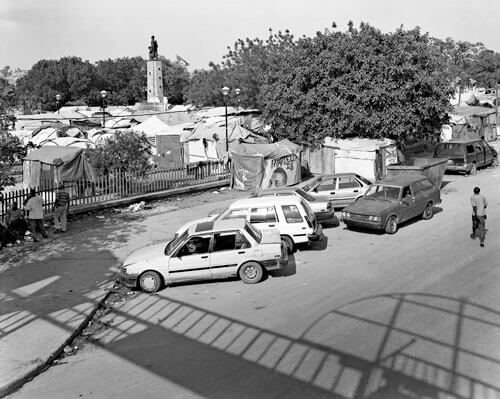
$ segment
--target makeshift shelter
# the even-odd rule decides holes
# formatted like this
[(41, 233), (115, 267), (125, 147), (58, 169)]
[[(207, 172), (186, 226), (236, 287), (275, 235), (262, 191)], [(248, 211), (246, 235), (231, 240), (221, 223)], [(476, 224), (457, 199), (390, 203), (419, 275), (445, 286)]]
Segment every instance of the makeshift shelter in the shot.
[(188, 134), (193, 130), (195, 125), (191, 121), (173, 126), (168, 126), (166, 130), (157, 135), (155, 140), (156, 146), (156, 155), (153, 157), (155, 164), (162, 168), (172, 168), (184, 166), (184, 158), (183, 145), (181, 141), (181, 136)]
[(86, 181), (91, 182), (95, 180), (95, 174), (93, 169), (86, 157), (83, 149), (75, 147), (46, 146), (29, 152), (23, 161), (23, 183), (27, 186), (33, 186), (52, 187), (61, 182)]
[(33, 131), (31, 137), (31, 142), (36, 145), (42, 145), (45, 141), (57, 138), (62, 137), (85, 138), (85, 134), (82, 129), (76, 126), (68, 125), (60, 123), (53, 123), (41, 127)]
[(162, 121), (155, 115), (153, 115), (143, 122), (136, 125), (131, 129), (135, 132), (144, 133), (148, 138), (152, 138), (168, 129), (168, 125)]
[[(184, 160), (185, 164), (200, 162), (216, 161), (227, 157), (226, 146), (226, 127), (225, 122), (220, 122), (209, 124), (201, 122), (197, 124), (192, 131), (187, 131), (180, 137), (183, 144)], [(229, 147), (232, 149), (234, 145), (239, 145), (242, 143), (268, 143), (267, 139), (252, 132), (242, 126), (237, 119), (228, 120), (227, 132)]]
[(301, 165), (300, 158), (302, 147), (295, 144), (286, 139), (275, 143), (261, 144), (250, 144), (242, 143), (237, 146), (230, 147), (230, 157), (232, 161), (232, 186), (236, 189), (244, 191), (254, 191), (269, 188), (292, 185), (301, 182)]
[(330, 137), (326, 137), (322, 146), (314, 151), (310, 149), (305, 153), (304, 160), (305, 165), (311, 173), (319, 173), (328, 174), (348, 172), (350, 173), (354, 172), (372, 180), (377, 180), (385, 175), (387, 166), (398, 162), (397, 148), (395, 142), (389, 139), (384, 139), (378, 140), (362, 138), (344, 139), (335, 139)]
[(83, 149), (92, 148), (96, 147), (94, 143), (88, 139), (84, 138), (64, 137), (57, 137), (59, 138), (50, 139), (42, 143), (41, 146), (55, 146), (68, 147), (68, 146), (81, 148)]
[(487, 141), (493, 141), (497, 139), (496, 116), (496, 110), (491, 108), (465, 105), (455, 107), (453, 111), (449, 115), (450, 121), (450, 125), (444, 125), (441, 131), (441, 141), (447, 141), (453, 139), (468, 139), (483, 138)]

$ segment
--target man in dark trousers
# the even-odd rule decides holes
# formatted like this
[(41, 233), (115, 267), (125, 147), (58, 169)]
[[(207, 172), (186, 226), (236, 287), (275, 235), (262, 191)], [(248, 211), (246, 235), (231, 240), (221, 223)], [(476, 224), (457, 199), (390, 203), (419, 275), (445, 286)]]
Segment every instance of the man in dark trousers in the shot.
[(56, 196), (54, 207), (54, 221), (55, 229), (54, 233), (65, 233), (67, 228), (67, 212), (69, 208), (70, 196), (68, 192), (66, 191), (63, 183), (59, 183), (58, 190)]
[(485, 197), (480, 194), (480, 188), (475, 186), (471, 199), (471, 203), (473, 211), (472, 216), (473, 227), (473, 232), (470, 238), (475, 239), (478, 235), (480, 239), (480, 246), (484, 248), (485, 234), (485, 225), (486, 215), (487, 201)]

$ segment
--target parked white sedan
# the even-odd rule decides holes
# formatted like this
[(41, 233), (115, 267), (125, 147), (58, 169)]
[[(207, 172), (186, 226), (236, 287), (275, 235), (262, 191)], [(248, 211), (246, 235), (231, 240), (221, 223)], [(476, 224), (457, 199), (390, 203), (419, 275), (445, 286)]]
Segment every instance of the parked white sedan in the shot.
[(193, 224), (166, 245), (162, 243), (143, 248), (130, 255), (125, 261), (119, 272), (119, 279), (125, 285), (132, 288), (140, 287), (143, 291), (150, 293), (156, 292), (164, 285), (180, 282), (211, 279), (218, 279), (238, 276), (246, 283), (252, 284), (261, 281), (267, 271), (276, 270), (286, 266), (288, 261), (287, 249), (282, 243), (277, 229), (261, 232), (242, 219), (231, 219), (218, 221), (209, 221)]

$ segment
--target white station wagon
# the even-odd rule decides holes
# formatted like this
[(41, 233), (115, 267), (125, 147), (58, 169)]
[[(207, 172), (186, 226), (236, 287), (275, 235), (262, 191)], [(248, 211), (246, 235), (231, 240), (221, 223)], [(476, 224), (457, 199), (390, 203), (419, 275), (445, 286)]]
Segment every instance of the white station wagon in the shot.
[(195, 223), (167, 244), (162, 243), (149, 246), (141, 249), (128, 256), (120, 270), (119, 277), (123, 284), (132, 288), (140, 287), (143, 291), (150, 293), (156, 292), (164, 285), (180, 282), (200, 280), (228, 278), (238, 276), (246, 283), (252, 284), (261, 281), (267, 271), (276, 270), (286, 266), (288, 262), (287, 248), (282, 244), (278, 230), (274, 229), (269, 231), (261, 232), (241, 218), (236, 219)]

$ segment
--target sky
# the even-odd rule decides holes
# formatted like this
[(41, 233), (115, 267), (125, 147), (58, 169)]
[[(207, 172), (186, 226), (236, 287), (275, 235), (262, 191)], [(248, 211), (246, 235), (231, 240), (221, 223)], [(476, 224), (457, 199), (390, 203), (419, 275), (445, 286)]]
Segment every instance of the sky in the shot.
[(337, 30), (345, 31), (350, 19), (357, 28), (361, 22), (366, 22), (384, 32), (392, 32), (402, 25), (406, 29), (420, 28), (422, 32), (441, 39), (450, 37), (457, 41), (481, 42), (489, 49), (500, 52), (500, 0), (294, 0), (42, 0), (0, 0), (0, 68), (8, 64), (11, 68), (29, 69), (40, 59), (58, 59), (65, 56), (76, 56), (92, 62), (110, 58), (141, 56), (147, 59), (150, 36), (155, 34), (159, 47), (159, 54), (175, 61), (177, 54), (190, 63), (189, 69), (207, 69), (210, 61), (219, 63), (227, 50), (239, 38), (267, 38), (269, 27), (276, 31), (289, 29), (295, 37), (310, 36), (337, 23)]

